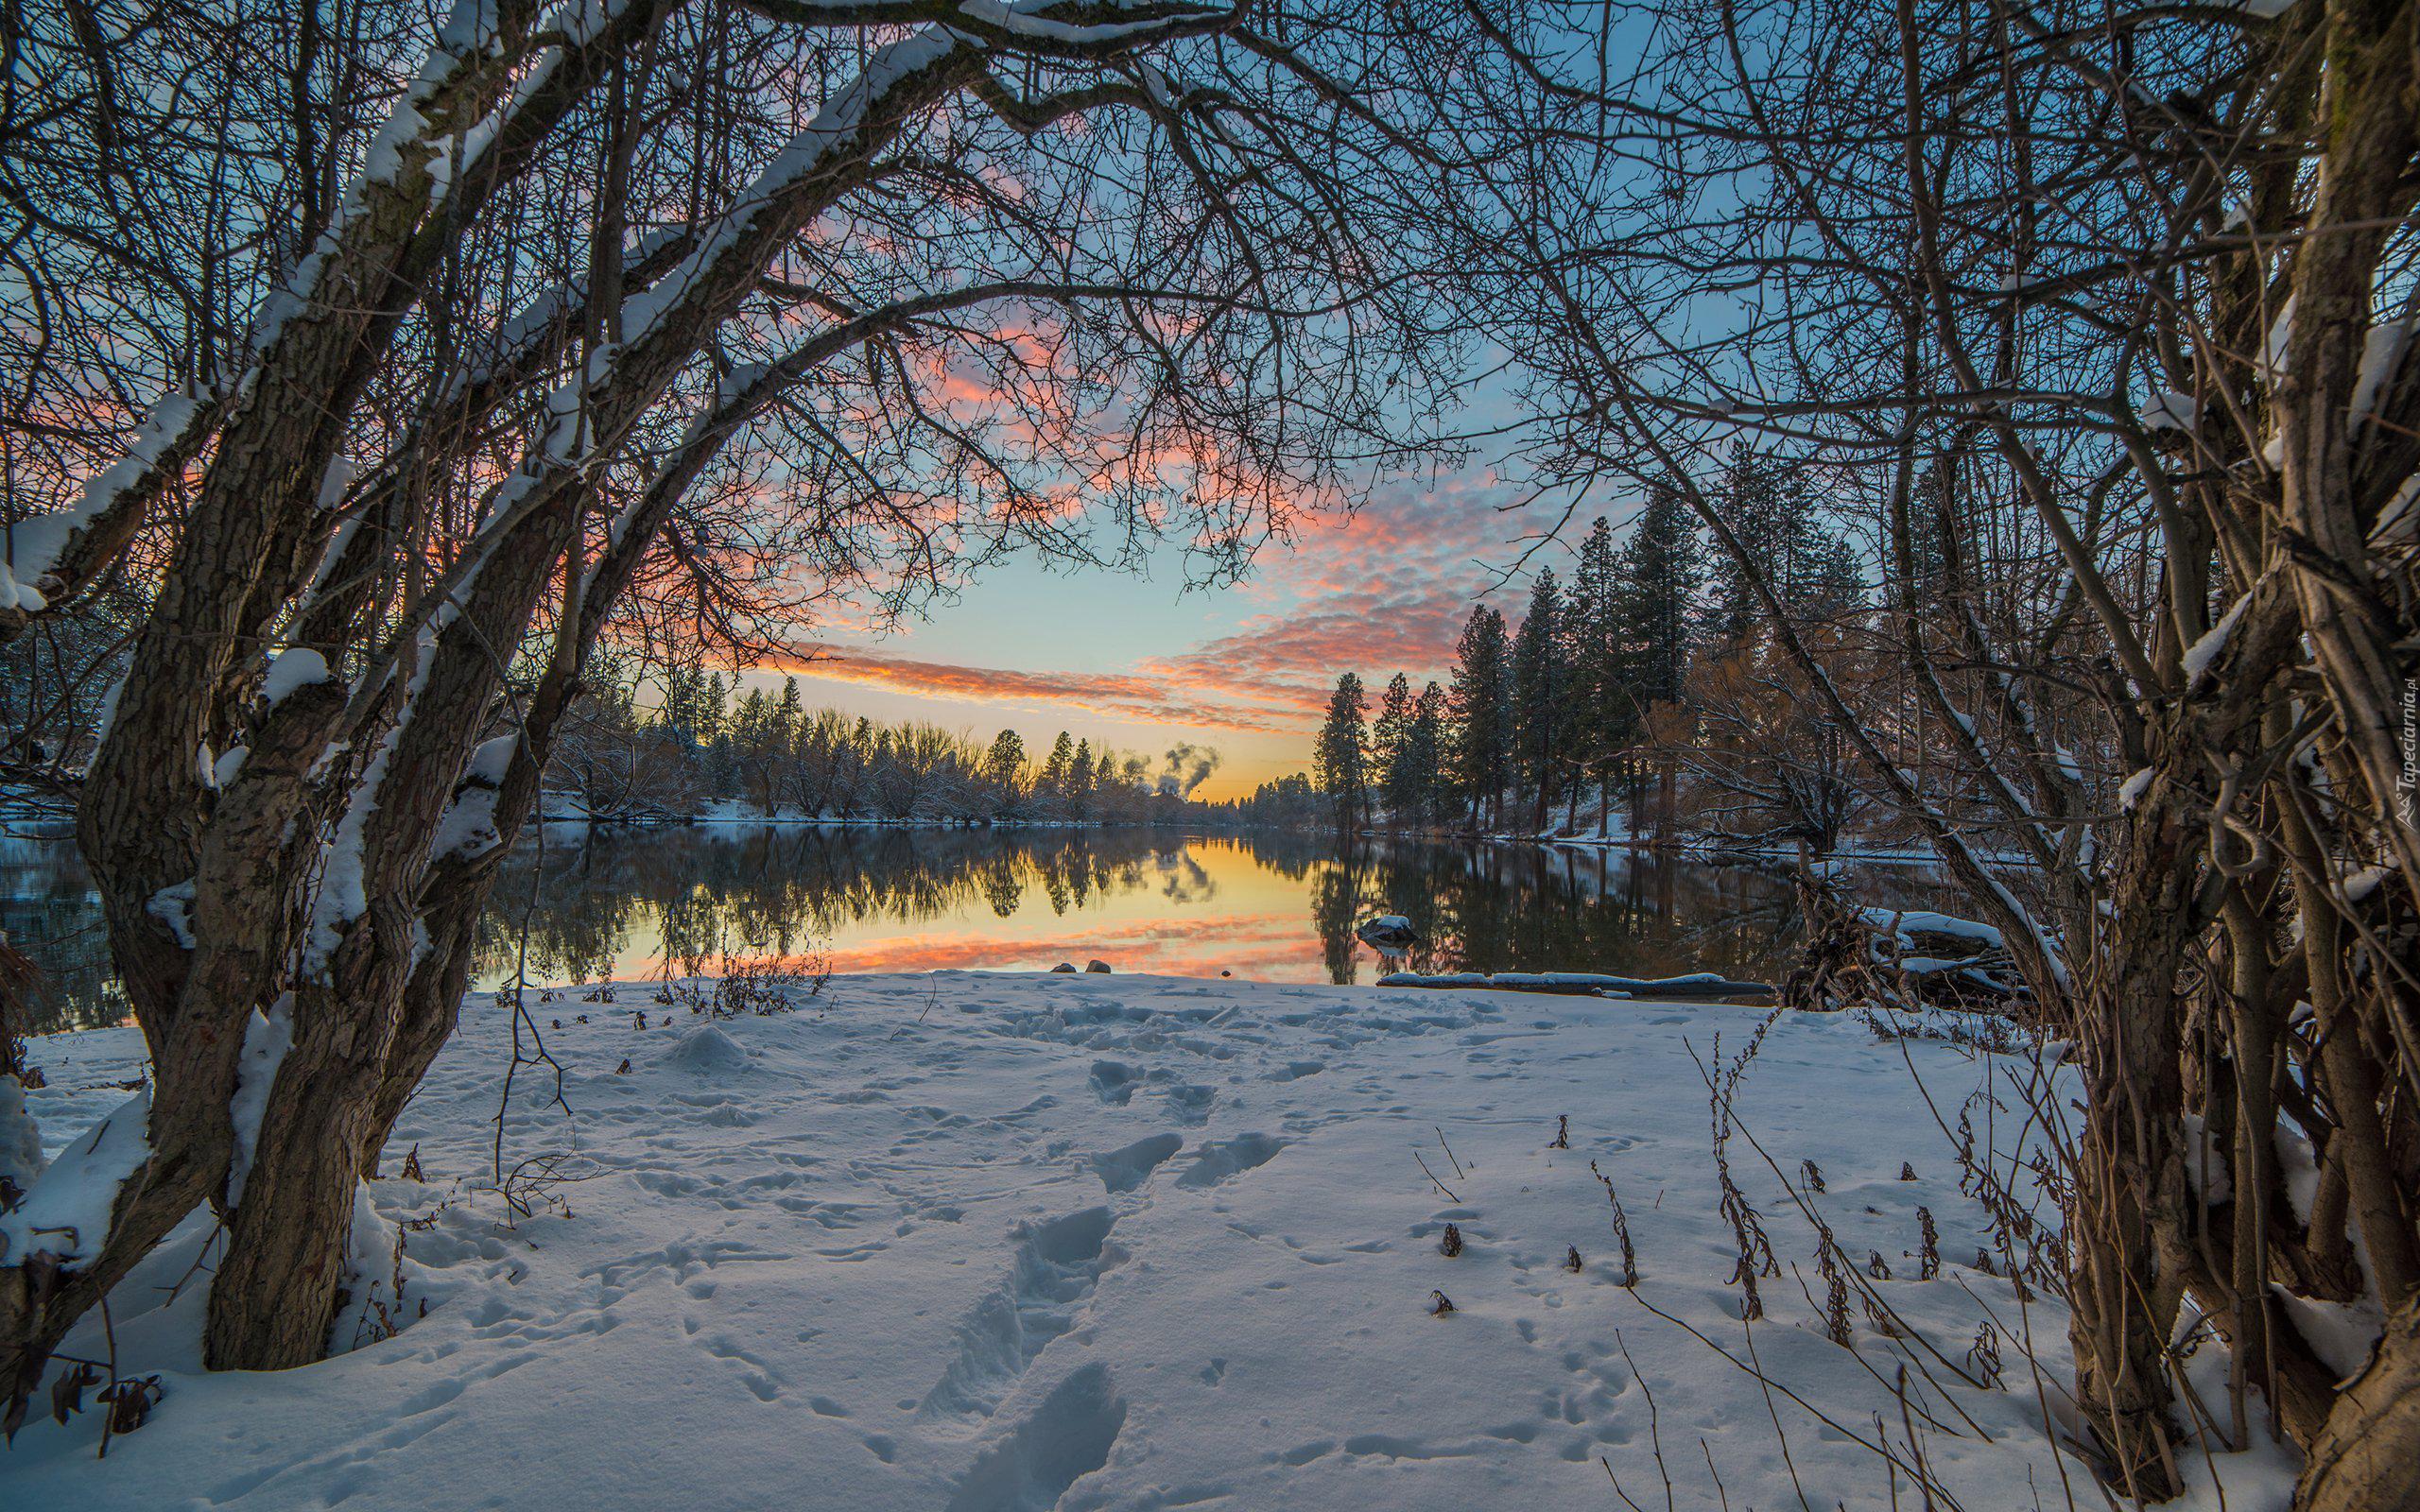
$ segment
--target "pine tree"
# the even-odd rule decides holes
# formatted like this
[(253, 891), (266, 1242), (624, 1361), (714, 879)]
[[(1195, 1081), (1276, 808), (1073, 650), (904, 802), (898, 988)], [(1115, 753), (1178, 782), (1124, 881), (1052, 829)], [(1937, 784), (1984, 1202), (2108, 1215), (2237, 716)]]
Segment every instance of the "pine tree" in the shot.
[(1037, 790), (1053, 801), (1063, 800), (1068, 789), (1073, 758), (1073, 744), (1069, 732), (1063, 730), (1058, 733), (1040, 774)]
[(693, 738), (695, 728), (695, 702), (692, 691), (692, 674), (687, 668), (673, 666), (666, 675), (665, 696), (661, 713), (664, 727), (678, 738)]
[[(1758, 455), (1743, 442), (1735, 448), (1715, 500), (1716, 510), (1738, 541), (1750, 562), (1793, 618), (1832, 619), (1854, 611), (1865, 597), (1857, 550), (1825, 523), (1824, 503), (1805, 467)], [(1716, 555), (1709, 629), (1717, 641), (1729, 644), (1762, 634), (1769, 611), (1739, 561), (1725, 550)]]
[(1704, 576), (1703, 555), (1685, 504), (1673, 490), (1652, 489), (1633, 534), (1616, 559), (1615, 631), (1627, 663), (1625, 678), (1638, 711), (1680, 701), (1693, 639), (1692, 627)]
[(1353, 829), (1366, 808), (1369, 795), (1368, 757), (1364, 721), (1367, 698), (1358, 676), (1349, 672), (1340, 677), (1329, 703), (1326, 717), (1314, 747), (1315, 776), (1321, 787), (1332, 797), (1340, 829)]
[[(1683, 701), (1704, 575), (1703, 556), (1691, 515), (1677, 490), (1661, 486), (1651, 488), (1635, 527), (1616, 558), (1612, 633), (1620, 649), (1623, 667), (1621, 677), (1635, 730), (1643, 733), (1659, 710), (1676, 707)], [(1631, 792), (1634, 834), (1644, 806), (1644, 775), (1634, 773)], [(1674, 774), (1668, 761), (1663, 773), (1668, 798)]]
[(1092, 810), (1096, 781), (1095, 765), (1088, 739), (1079, 740), (1069, 766), (1065, 782), (1071, 816), (1080, 819), (1087, 817)]
[[(1575, 761), (1598, 774), (1601, 807), (1616, 756), (1636, 738), (1638, 709), (1630, 685), (1630, 668), (1621, 631), (1621, 577), (1608, 521), (1599, 518), (1585, 540), (1563, 617), (1562, 637), (1569, 684), (1567, 746)], [(1576, 803), (1579, 787), (1576, 770), (1572, 795)]]
[(1406, 745), (1405, 764), (1410, 794), (1410, 811), (1421, 825), (1438, 823), (1445, 796), (1443, 770), (1448, 696), (1439, 684), (1430, 680), (1417, 698)]
[(710, 743), (721, 736), (727, 718), (728, 691), (719, 672), (709, 675), (698, 716), (697, 734), (701, 741)]
[(1004, 729), (996, 735), (986, 755), (983, 766), (983, 778), (995, 794), (1001, 808), (1011, 807), (1022, 797), (1026, 754), (1021, 736), (1012, 729)]
[(1534, 799), (1534, 831), (1546, 830), (1549, 794), (1564, 747), (1567, 675), (1558, 628), (1563, 610), (1561, 593), (1550, 569), (1545, 569), (1535, 578), (1528, 611), (1514, 641), (1512, 652), (1512, 717), (1517, 772)]
[[(1786, 580), (1794, 547), (1792, 486), (1784, 466), (1761, 456), (1743, 441), (1736, 445), (1714, 494), (1714, 509), (1754, 568), (1777, 587)], [(1766, 610), (1740, 561), (1727, 550), (1717, 553), (1706, 628), (1715, 641), (1727, 645), (1754, 636), (1764, 624)]]
[(1509, 652), (1505, 621), (1498, 610), (1484, 605), (1475, 608), (1459, 640), (1449, 702), (1452, 723), (1451, 769), (1468, 803), (1473, 825), (1501, 821), (1501, 798), (1509, 774)]
[(1407, 675), (1398, 672), (1386, 687), (1373, 729), (1372, 763), (1391, 821), (1399, 826), (1413, 816), (1409, 812), (1417, 798), (1409, 763), (1410, 728), (1413, 714), (1413, 697)]
[(734, 720), (734, 737), (741, 746), (752, 748), (765, 744), (770, 725), (770, 703), (762, 687), (752, 687), (741, 701)]

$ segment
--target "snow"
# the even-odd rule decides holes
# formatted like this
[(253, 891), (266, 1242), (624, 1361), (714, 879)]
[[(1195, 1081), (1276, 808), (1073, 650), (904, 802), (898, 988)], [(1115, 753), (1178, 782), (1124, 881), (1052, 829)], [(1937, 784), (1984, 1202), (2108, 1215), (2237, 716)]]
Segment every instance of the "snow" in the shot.
[(856, 79), (839, 91), (771, 161), (731, 211), (725, 214), (682, 264), (652, 286), (625, 298), (621, 318), (630, 348), (648, 342), (658, 322), (682, 304), (723, 259), (743, 244), (759, 215), (822, 166), (831, 154), (855, 142), (875, 104), (890, 92), (955, 54), (967, 40), (946, 26), (929, 26), (885, 43), (873, 52)]
[(2156, 776), (2155, 767), (2145, 766), (2131, 774), (2120, 785), (2118, 796), (2120, 808), (2130, 811), (2137, 805)]
[(147, 902), (147, 912), (166, 929), (182, 949), (192, 952), (198, 942), (192, 926), (192, 911), (196, 897), (196, 884), (191, 878), (162, 888)]
[[(322, 849), (320, 885), (313, 902), (312, 925), (303, 949), (303, 970), (324, 978), (329, 961), (350, 924), (367, 910), (366, 853), (370, 824), (382, 799), (386, 771), (417, 709), (417, 701), (435, 665), (437, 631), (425, 628), (419, 632), (414, 648), (418, 660), (406, 683), (403, 707), (364, 765), (344, 814)], [(455, 607), (450, 601), (440, 610), (441, 619)]]
[(2005, 936), (1999, 929), (1987, 924), (1936, 912), (1869, 907), (1858, 911), (1863, 921), (1876, 928), (1892, 932), (1903, 940), (1911, 943), (1914, 934), (1928, 934), (1973, 940), (1991, 947), (2005, 948)]
[[(95, 1255), (107, 1239), (120, 1185), (147, 1159), (151, 1091), (147, 1083), (88, 1128), (77, 1141), (52, 1159), (14, 1209), (0, 1214), (0, 1263), (18, 1265), (34, 1253), (46, 1252), (68, 1263)], [(26, 1094), (36, 1119), (44, 1118), (42, 1091)]]
[(2285, 373), (2287, 351), (2290, 343), (2298, 296), (2289, 296), (2280, 308), (2266, 335), (2258, 367), (2264, 381), (2273, 387), (2281, 381)]
[(2185, 651), (2181, 662), (2189, 689), (2200, 680), (2225, 647), (2238, 623), (2250, 603), (2251, 595), (2249, 592), (2238, 598), (2220, 621)]
[(47, 608), (47, 598), (41, 591), (30, 585), (18, 582), (7, 564), (0, 564), (0, 610), (14, 609), (28, 614), (37, 613)]
[(432, 837), (430, 854), (432, 861), (457, 855), (473, 855), (497, 844), (502, 836), (495, 817), (500, 794), (493, 787), (469, 786), (453, 799), (441, 816)]
[(2185, 1129), (2185, 1157), (2188, 1184), (2206, 1207), (2216, 1207), (2231, 1201), (2234, 1190), (2228, 1150), (2211, 1143), (2204, 1116), (2188, 1113), (2181, 1115)]
[(328, 681), (332, 675), (322, 653), (306, 647), (291, 647), (276, 653), (270, 662), (262, 685), (262, 697), (273, 708), (300, 688)]
[(227, 1200), (231, 1209), (239, 1201), (257, 1150), (259, 1131), (279, 1066), (293, 1044), (292, 993), (282, 993), (267, 1015), (256, 1010), (250, 1018), (237, 1067), (237, 1088), (229, 1107), (234, 1147), (227, 1185)]
[(43, 1165), (39, 1126), (26, 1109), (25, 1089), (16, 1075), (0, 1072), (0, 1178), (21, 1191), (30, 1187)]
[(2372, 896), (2385, 880), (2394, 874), (2394, 868), (2381, 865), (2373, 865), (2357, 869), (2343, 879), (2340, 893), (2347, 903), (2356, 904), (2362, 902)]
[(2161, 390), (2140, 410), (2143, 422), (2152, 429), (2190, 433), (2198, 427), (2200, 408), (2197, 401), (2190, 396), (2174, 390)]
[(492, 738), (475, 747), (466, 765), (466, 776), (493, 786), (501, 786), (519, 745), (520, 735), (515, 732)]
[[(571, 1111), (525, 1066), (504, 1125), (506, 1166), (551, 1155), (564, 1178), (516, 1218), (493, 1190), (488, 1142), (511, 1040), (508, 1014), (475, 994), (356, 1211), (343, 1355), (299, 1371), (210, 1376), (198, 1368), (204, 1280), (180, 1286), (210, 1236), (201, 1214), (119, 1286), (112, 1307), (120, 1372), (159, 1372), (165, 1393), (150, 1422), (96, 1458), (97, 1415), (29, 1420), (0, 1462), (9, 1505), (91, 1507), (240, 1503), (248, 1508), (668, 1507), (825, 1505), (904, 1512), (1196, 1507), (1310, 1512), (1615, 1504), (1607, 1470), (1636, 1495), (1657, 1485), (1659, 1443), (1682, 1506), (1778, 1506), (1887, 1505), (1890, 1476), (1872, 1452), (1775, 1393), (1788, 1456), (1746, 1355), (1849, 1430), (1903, 1421), (1890, 1383), (1916, 1351), (1852, 1311), (1852, 1352), (1824, 1336), (1811, 1204), (1877, 1297), (1955, 1360), (1987, 1316), (2024, 1318), (2052, 1383), (2067, 1370), (2060, 1304), (1962, 1263), (1994, 1240), (1926, 1096), (1947, 1114), (2005, 1080), (2006, 1059), (1923, 1039), (1883, 1043), (1854, 1015), (1779, 1016), (1740, 1080), (1728, 1160), (1782, 1260), (1809, 1280), (1767, 1279), (1764, 1320), (1743, 1329), (1710, 1143), (1705, 1067), (1735, 1059), (1768, 1014), (1754, 1007), (1100, 975), (944, 973), (838, 979), (793, 1012), (711, 1022), (643, 987), (532, 1004)], [(1908, 1365), (1926, 1454), (1964, 1506), (2022, 1507), (2061, 1478), (2019, 1338), (2000, 1338), (2012, 1369), (1996, 1390)], [(36, 1112), (61, 1133), (142, 1066), (131, 1029), (36, 1040)], [(1615, 1182), (1638, 1251), (1638, 1288), (1622, 1287), (1605, 1194), (1591, 1166)], [(1944, 1275), (1918, 1280), (1919, 1206), (1939, 1225)], [(1806, 1159), (1824, 1172), (1824, 1193), (1785, 1191)], [(2006, 1150), (1999, 1177), (2031, 1194), (2022, 1150)], [(98, 1356), (97, 1316), (66, 1348)], [(395, 1175), (415, 1148), (425, 1181)]]
[(331, 458), (324, 472), (316, 498), (316, 507), (323, 511), (340, 508), (357, 474), (357, 469), (352, 461), (340, 454)]
[(2372, 326), (2365, 335), (2363, 351), (2349, 405), (2349, 425), (2358, 426), (2374, 413), (2380, 395), (2398, 369), (2413, 330), (2411, 321), (2382, 321)]
[(2379, 545), (2394, 543), (2412, 534), (2411, 524), (2420, 514), (2413, 507), (2420, 502), (2420, 472), (2405, 479), (2381, 511), (2373, 531), (2373, 542)]
[(431, 859), (477, 853), (499, 842), (501, 834), (495, 818), (499, 791), (520, 742), (517, 731), (493, 738), (475, 747), (463, 772), (466, 786), (456, 796), (441, 818), (431, 844)]
[(127, 674), (121, 673), (104, 692), (97, 705), (95, 719), (94, 740), (96, 747), (107, 739), (112, 726), (116, 710), (124, 690)]
[(9, 532), (10, 559), (7, 573), (0, 576), (15, 593), (9, 602), (29, 611), (43, 608), (43, 596), (32, 586), (55, 568), (73, 533), (103, 515), (170, 454), (181, 438), (202, 412), (202, 406), (188, 395), (172, 391), (158, 400), (138, 427), (122, 459), (87, 480), (75, 505), (64, 510), (17, 523)]
[(2373, 1349), (2384, 1331), (2384, 1316), (2376, 1303), (2367, 1299), (2349, 1304), (2302, 1297), (2273, 1281), (2273, 1289), (2297, 1331), (2342, 1383), (2364, 1370)]

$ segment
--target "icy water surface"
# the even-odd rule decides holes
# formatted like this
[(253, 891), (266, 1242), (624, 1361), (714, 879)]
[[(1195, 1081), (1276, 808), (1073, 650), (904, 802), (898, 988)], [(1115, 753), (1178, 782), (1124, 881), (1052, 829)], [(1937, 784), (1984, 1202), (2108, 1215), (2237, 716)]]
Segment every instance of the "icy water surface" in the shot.
[[(1568, 970), (1652, 976), (1703, 970), (1770, 981), (1785, 967), (1798, 922), (1789, 885), (1759, 872), (1630, 853), (1377, 840), (1284, 832), (1216, 836), (1149, 829), (1007, 831), (700, 824), (687, 828), (591, 831), (558, 825), (519, 848), (492, 898), (475, 986), (508, 983), (519, 965), (536, 985), (717, 972), (730, 962), (771, 957), (839, 972), (968, 969), (1037, 970), (1102, 958), (1117, 971), (1341, 984), (1372, 981), (1385, 970), (1351, 930), (1374, 912), (1406, 914), (1431, 942), (1410, 964), (1430, 971)], [(0, 926), (45, 969), (50, 984), (37, 1025), (58, 1029), (120, 1022), (126, 1010), (107, 970), (98, 904), (72, 841), (62, 833), (0, 838)], [(1935, 902), (1920, 878), (1889, 869), (1865, 880), (1877, 902)]]

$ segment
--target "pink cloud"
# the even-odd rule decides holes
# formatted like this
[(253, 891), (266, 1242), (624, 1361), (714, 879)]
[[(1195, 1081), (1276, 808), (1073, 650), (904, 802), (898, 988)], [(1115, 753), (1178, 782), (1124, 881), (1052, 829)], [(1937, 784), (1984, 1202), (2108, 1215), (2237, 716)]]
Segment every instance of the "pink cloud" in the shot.
[(1338, 676), (1351, 669), (1376, 686), (1400, 670), (1415, 682), (1446, 676), (1460, 632), (1475, 603), (1502, 593), (1501, 566), (1516, 555), (1530, 522), (1502, 507), (1518, 501), (1508, 487), (1484, 472), (1445, 477), (1429, 487), (1387, 489), (1353, 515), (1312, 516), (1289, 544), (1272, 547), (1242, 592), (1266, 608), (1235, 629), (1177, 652), (1143, 657), (1127, 672), (1033, 671), (914, 658), (869, 648), (819, 644), (786, 668), (815, 678), (939, 698), (1066, 709), (1150, 724), (1291, 736), (1314, 729)]
[(1281, 731), (1293, 727), (1271, 712), (1227, 704), (1187, 702), (1182, 681), (1161, 675), (1030, 671), (908, 658), (863, 648), (815, 646), (806, 658), (769, 662), (766, 669), (932, 697), (1067, 708), (1150, 724), (1253, 731)]

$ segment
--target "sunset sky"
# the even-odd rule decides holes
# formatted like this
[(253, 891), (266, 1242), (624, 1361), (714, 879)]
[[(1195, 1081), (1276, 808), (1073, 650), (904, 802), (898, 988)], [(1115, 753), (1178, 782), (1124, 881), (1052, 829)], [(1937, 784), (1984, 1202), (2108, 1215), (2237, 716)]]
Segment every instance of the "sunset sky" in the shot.
[[(802, 692), (809, 707), (835, 706), (886, 719), (918, 718), (987, 736), (1013, 727), (1038, 759), (1059, 730), (1155, 759), (1179, 742), (1217, 747), (1224, 760), (1197, 796), (1217, 799), (1248, 794), (1260, 782), (1308, 766), (1310, 734), (1338, 675), (1356, 670), (1371, 682), (1373, 698), (1395, 671), (1443, 679), (1462, 622), (1482, 593), (1512, 612), (1526, 587), (1498, 581), (1536, 527), (1514, 488), (1478, 467), (1441, 481), (1385, 485), (1358, 515), (1308, 522), (1291, 548), (1270, 547), (1241, 587), (1181, 593), (1183, 575), (1174, 551), (1147, 576), (1101, 572), (1054, 573), (1027, 560), (992, 568), (956, 598), (889, 635), (829, 631), (832, 658), (800, 670)], [(1564, 550), (1550, 545), (1539, 559), (1561, 570)]]

